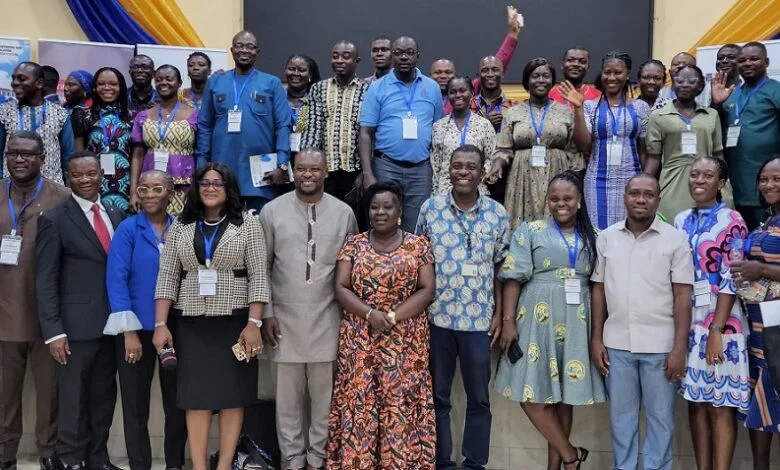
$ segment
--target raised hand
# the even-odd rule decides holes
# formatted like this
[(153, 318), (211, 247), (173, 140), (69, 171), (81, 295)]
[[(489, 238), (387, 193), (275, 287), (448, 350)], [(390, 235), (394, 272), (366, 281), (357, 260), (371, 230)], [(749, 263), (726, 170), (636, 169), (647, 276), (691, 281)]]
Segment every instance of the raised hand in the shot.
[(517, 37), (523, 26), (523, 16), (519, 13), (515, 7), (511, 5), (507, 5), (507, 15), (508, 33), (516, 37)]
[(582, 107), (584, 101), (584, 97), (568, 80), (563, 82), (559, 86), (559, 88), (563, 97), (574, 106), (577, 108)]
[(718, 71), (712, 80), (711, 89), (711, 100), (713, 105), (719, 105), (726, 101), (734, 89), (736, 85), (727, 86), (727, 75), (725, 71)]

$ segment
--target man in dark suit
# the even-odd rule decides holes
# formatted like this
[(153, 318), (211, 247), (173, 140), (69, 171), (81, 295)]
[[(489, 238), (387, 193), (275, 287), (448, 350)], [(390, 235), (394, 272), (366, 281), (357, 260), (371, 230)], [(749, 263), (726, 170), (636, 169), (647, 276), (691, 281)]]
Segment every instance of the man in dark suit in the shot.
[(39, 217), (36, 250), (36, 292), (40, 322), (44, 340), (58, 366), (59, 421), (57, 452), (66, 468), (73, 470), (113, 470), (107, 451), (107, 442), (116, 400), (116, 363), (113, 338), (102, 334), (110, 310), (105, 284), (106, 256), (114, 230), (125, 216), (123, 212), (109, 205), (104, 206), (99, 200), (99, 189), (103, 175), (98, 155), (82, 150), (71, 155), (67, 162), (66, 173), (73, 195), (63, 204)]

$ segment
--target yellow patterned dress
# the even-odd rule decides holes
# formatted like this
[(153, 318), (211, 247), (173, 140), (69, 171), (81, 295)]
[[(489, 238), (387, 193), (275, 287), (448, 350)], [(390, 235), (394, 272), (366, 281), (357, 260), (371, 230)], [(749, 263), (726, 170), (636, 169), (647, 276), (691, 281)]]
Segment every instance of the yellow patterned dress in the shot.
[[(568, 251), (561, 236), (552, 224), (545, 219), (523, 224), (513, 233), (509, 252), (499, 273), (501, 280), (516, 280), (523, 284), (516, 311), (516, 323), (519, 335), (519, 345), (525, 355), (513, 365), (502, 355), (495, 383), (495, 391), (514, 401), (546, 404), (563, 403), (571, 405), (585, 405), (605, 401), (605, 391), (602, 376), (591, 363), (589, 353), (590, 307), (589, 279), (592, 269), (587, 252), (583, 252), (581, 239), (577, 246), (576, 277), (581, 282), (580, 305), (567, 305), (564, 290), (564, 280), (569, 269)], [(566, 234), (569, 245), (575, 244), (574, 234)]]

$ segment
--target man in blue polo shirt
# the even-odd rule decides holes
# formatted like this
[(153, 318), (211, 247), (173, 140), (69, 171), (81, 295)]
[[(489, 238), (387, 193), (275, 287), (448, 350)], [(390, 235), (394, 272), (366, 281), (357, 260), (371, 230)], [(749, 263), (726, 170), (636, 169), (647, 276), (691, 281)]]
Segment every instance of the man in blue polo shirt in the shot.
[[(204, 91), (198, 122), (197, 155), (198, 166), (210, 162), (225, 163), (236, 175), (243, 203), (249, 208), (259, 212), (263, 205), (275, 197), (276, 193), (274, 186), (285, 182), (290, 151), (289, 136), (291, 129), (291, 118), (285, 90), (277, 77), (255, 70), (254, 65), (259, 51), (256, 36), (246, 30), (235, 35), (232, 41), (231, 52), (236, 66), (233, 70), (211, 76)], [(272, 160), (271, 154), (275, 154), (276, 162)]]
[(364, 98), (360, 119), (359, 152), (363, 170), (362, 185), (364, 189), (377, 181), (398, 183), (404, 195), (402, 221), (402, 229), (410, 232), (414, 230), (421, 204), (431, 195), (432, 181), (432, 170), (429, 159), (433, 122), (444, 116), (440, 88), (435, 81), (423, 75), (416, 66), (420, 54), (414, 38), (402, 36), (394, 41), (391, 50), (394, 66), (394, 70), (372, 84)]

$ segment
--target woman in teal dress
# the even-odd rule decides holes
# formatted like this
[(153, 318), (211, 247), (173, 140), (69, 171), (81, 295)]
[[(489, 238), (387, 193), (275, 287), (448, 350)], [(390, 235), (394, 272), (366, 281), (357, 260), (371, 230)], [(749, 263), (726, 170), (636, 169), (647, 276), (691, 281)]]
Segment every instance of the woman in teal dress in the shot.
[(576, 468), (589, 455), (586, 449), (574, 447), (569, 440), (573, 415), (572, 405), (588, 405), (606, 400), (602, 376), (591, 363), (589, 355), (590, 295), (589, 280), (596, 258), (595, 233), (587, 214), (580, 181), (574, 173), (564, 172), (554, 177), (549, 184), (546, 198), (551, 218), (523, 223), (513, 234), (509, 253), (498, 276), (504, 283), (503, 300), (505, 313), (500, 346), (507, 351), (513, 341), (517, 341), (525, 356), (512, 365), (506, 356), (502, 356), (494, 388), (505, 397), (519, 402), (531, 421), (549, 443), (548, 469), (559, 469), (562, 462), (567, 470)]

